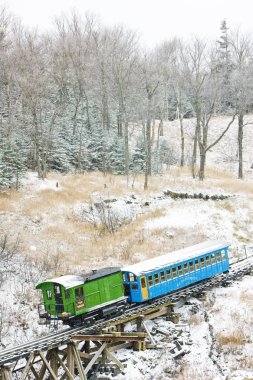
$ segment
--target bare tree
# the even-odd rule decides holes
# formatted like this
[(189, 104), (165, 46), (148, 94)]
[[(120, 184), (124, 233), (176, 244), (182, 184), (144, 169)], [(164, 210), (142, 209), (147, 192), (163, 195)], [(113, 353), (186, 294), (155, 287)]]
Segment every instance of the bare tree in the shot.
[(253, 71), (252, 60), (252, 51), (253, 43), (252, 39), (249, 35), (245, 35), (240, 32), (240, 29), (235, 32), (232, 32), (229, 37), (229, 41), (231, 48), (232, 60), (234, 67), (232, 78), (232, 92), (233, 94), (235, 107), (238, 119), (238, 139), (237, 137), (238, 145), (238, 178), (243, 179), (243, 143), (244, 127), (248, 124), (244, 120), (245, 115), (247, 114), (251, 106), (253, 99), (252, 95), (253, 89), (253, 84), (252, 75)]

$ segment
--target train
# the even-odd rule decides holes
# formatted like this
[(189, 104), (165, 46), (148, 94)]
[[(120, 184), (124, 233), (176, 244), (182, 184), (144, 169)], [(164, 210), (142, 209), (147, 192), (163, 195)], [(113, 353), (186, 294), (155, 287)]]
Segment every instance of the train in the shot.
[(73, 326), (77, 324), (85, 324), (90, 325), (99, 319), (120, 315), (124, 310), (134, 304), (146, 303), (190, 285), (229, 271), (229, 251), (230, 243), (224, 240), (213, 240), (204, 242), (178, 250), (134, 264), (123, 267), (113, 267), (98, 269), (82, 275), (65, 275), (38, 283), (36, 289), (42, 290), (43, 302), (38, 306), (39, 312), (39, 317), (48, 320), (60, 320), (66, 325)]

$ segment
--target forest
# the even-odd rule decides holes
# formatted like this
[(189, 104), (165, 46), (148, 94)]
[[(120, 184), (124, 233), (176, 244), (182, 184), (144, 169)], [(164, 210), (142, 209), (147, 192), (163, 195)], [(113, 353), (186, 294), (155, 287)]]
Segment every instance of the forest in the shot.
[[(238, 178), (243, 178), (243, 145), (244, 127), (251, 123), (244, 117), (253, 110), (253, 40), (251, 35), (242, 33), (240, 29), (234, 30), (223, 20), (215, 42), (195, 37), (186, 42), (174, 37), (150, 49), (142, 47), (137, 33), (122, 26), (105, 27), (92, 15), (87, 14), (82, 17), (73, 12), (71, 16), (55, 19), (53, 30), (47, 33), (25, 29), (17, 19), (2, 8), (0, 15), (0, 189), (18, 187), (21, 179), (28, 170), (37, 172), (39, 178), (46, 179), (48, 172), (71, 173), (82, 173), (92, 171), (126, 175), (144, 173), (144, 188), (148, 187), (149, 177), (163, 170), (164, 165), (190, 166), (193, 178), (204, 180), (207, 154), (223, 137), (232, 125), (237, 128), (237, 144), (234, 148), (238, 162)], [(177, 120), (180, 133), (180, 151), (173, 153), (170, 141), (162, 138), (167, 120)], [(185, 119), (195, 118), (190, 157), (185, 155)], [(218, 115), (227, 115), (227, 124), (219, 129), (214, 139), (209, 138), (210, 121)], [(156, 122), (158, 126), (158, 138), (154, 138), (153, 127)], [(130, 137), (135, 132), (135, 139)]]

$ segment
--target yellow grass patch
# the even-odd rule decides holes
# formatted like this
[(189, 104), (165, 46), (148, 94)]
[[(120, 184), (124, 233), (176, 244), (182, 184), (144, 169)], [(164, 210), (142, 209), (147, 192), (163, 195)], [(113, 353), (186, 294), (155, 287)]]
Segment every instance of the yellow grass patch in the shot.
[(240, 329), (236, 329), (230, 333), (226, 334), (220, 334), (217, 338), (217, 340), (218, 344), (222, 346), (227, 345), (243, 345), (245, 341), (245, 337), (241, 330)]

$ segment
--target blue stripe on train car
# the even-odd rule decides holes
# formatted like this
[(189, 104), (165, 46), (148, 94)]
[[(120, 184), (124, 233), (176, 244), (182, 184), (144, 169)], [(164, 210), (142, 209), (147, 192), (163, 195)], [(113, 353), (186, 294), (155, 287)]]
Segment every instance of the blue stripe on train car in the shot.
[(229, 270), (228, 250), (228, 246), (221, 249), (210, 252), (200, 256), (192, 257), (187, 260), (176, 262), (175, 264), (143, 273), (135, 273), (123, 270), (123, 276), (125, 289), (130, 301), (133, 302), (143, 302), (187, 286), (194, 283), (211, 277)]

